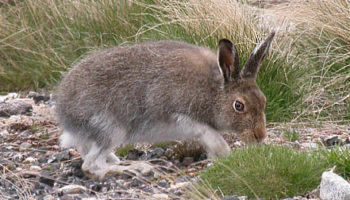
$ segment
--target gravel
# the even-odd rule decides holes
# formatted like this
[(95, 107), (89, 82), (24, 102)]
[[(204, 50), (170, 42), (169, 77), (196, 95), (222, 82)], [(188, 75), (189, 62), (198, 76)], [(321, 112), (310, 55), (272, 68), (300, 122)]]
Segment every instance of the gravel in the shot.
[[(27, 104), (27, 108), (32, 107), (32, 112), (16, 112), (21, 114), (0, 117), (0, 167), (2, 174), (0, 181), (0, 199), (108, 199), (185, 199), (186, 190), (193, 180), (198, 180), (198, 172), (211, 164), (206, 158), (206, 153), (201, 154), (199, 160), (187, 155), (180, 162), (175, 153), (176, 144), (171, 144), (166, 147), (158, 147), (154, 148), (150, 145), (136, 145), (135, 149), (129, 151), (126, 157), (120, 160), (139, 160), (148, 161), (156, 167), (157, 171), (137, 178), (126, 172), (120, 175), (114, 174), (109, 174), (102, 181), (89, 178), (81, 171), (82, 160), (78, 152), (73, 149), (64, 149), (58, 146), (58, 139), (60, 132), (54, 117), (51, 100), (34, 102), (34, 92), (30, 98), (23, 98), (18, 95), (14, 95), (6, 97), (0, 97), (3, 103), (10, 105), (18, 103)], [(284, 138), (282, 133), (287, 128), (275, 126), (268, 129), (268, 136), (266, 143), (289, 145), (299, 149), (312, 148), (323, 142), (329, 145), (350, 143), (349, 128), (339, 130), (335, 128), (323, 129), (307, 128), (297, 129), (299, 136), (298, 140), (294, 142), (289, 141)], [(231, 134), (223, 134), (226, 140), (232, 148), (235, 148), (246, 145), (235, 136)], [(236, 197), (224, 197), (227, 199)]]

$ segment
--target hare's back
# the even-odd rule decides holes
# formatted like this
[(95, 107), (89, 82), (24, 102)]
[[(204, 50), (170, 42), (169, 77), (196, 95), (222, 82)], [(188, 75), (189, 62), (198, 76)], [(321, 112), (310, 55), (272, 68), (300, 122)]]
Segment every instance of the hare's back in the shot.
[(144, 113), (152, 113), (149, 115), (157, 115), (158, 111), (164, 113), (170, 113), (175, 111), (184, 112), (190, 112), (188, 104), (195, 105), (195, 98), (199, 101), (206, 101), (196, 97), (201, 96), (209, 96), (208, 92), (212, 91), (221, 81), (219, 71), (217, 67), (216, 55), (208, 49), (180, 42), (172, 41), (161, 41), (114, 48), (92, 54), (84, 59), (69, 72), (60, 85), (59, 98), (59, 103), (65, 105), (71, 112), (75, 112), (75, 116), (79, 115), (84, 118), (88, 118), (102, 110), (107, 110), (119, 116), (123, 119), (135, 118), (135, 116), (145, 117)]

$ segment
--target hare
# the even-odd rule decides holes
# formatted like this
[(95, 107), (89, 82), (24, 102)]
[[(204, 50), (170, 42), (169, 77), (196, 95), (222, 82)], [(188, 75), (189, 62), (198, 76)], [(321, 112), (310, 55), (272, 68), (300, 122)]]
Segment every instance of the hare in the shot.
[(132, 166), (118, 165), (119, 159), (111, 152), (120, 145), (139, 142), (160, 142), (172, 140), (182, 140), (197, 138), (204, 147), (211, 158), (226, 155), (230, 152), (230, 148), (221, 135), (220, 131), (233, 131), (249, 140), (261, 141), (266, 137), (265, 118), (265, 107), (266, 99), (256, 83), (256, 76), (264, 58), (268, 53), (269, 48), (275, 33), (273, 32), (256, 47), (241, 70), (236, 46), (226, 38), (219, 41), (217, 54), (213, 53), (210, 49), (176, 41), (168, 41), (150, 42), (113, 48), (94, 53), (81, 61), (67, 73), (58, 87), (56, 97), (56, 109), (57, 117), (63, 132), (60, 138), (61, 147), (76, 147), (84, 160), (82, 167), (83, 171), (98, 178), (103, 178), (107, 172), (120, 172)]

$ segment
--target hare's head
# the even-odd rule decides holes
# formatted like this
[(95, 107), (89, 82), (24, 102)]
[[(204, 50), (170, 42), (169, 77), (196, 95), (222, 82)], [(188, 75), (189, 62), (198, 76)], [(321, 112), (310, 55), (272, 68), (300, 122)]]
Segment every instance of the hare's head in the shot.
[(240, 70), (239, 57), (235, 46), (229, 40), (223, 39), (219, 41), (218, 58), (218, 63), (224, 79), (224, 86), (220, 95), (218, 95), (217, 103), (218, 107), (218, 116), (221, 126), (227, 129), (235, 131), (247, 141), (262, 141), (266, 136), (266, 125), (264, 109), (265, 111), (266, 98), (256, 83), (256, 77), (261, 64), (268, 52), (270, 45), (275, 33), (273, 32), (254, 49), (244, 66), (242, 70)]

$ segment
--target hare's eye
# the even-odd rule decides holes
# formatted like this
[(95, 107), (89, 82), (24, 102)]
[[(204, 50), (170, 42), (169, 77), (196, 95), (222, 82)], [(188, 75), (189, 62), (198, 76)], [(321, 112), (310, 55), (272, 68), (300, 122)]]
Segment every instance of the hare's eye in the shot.
[(241, 102), (237, 100), (233, 103), (233, 107), (236, 112), (240, 112), (238, 113), (244, 112), (244, 104)]

